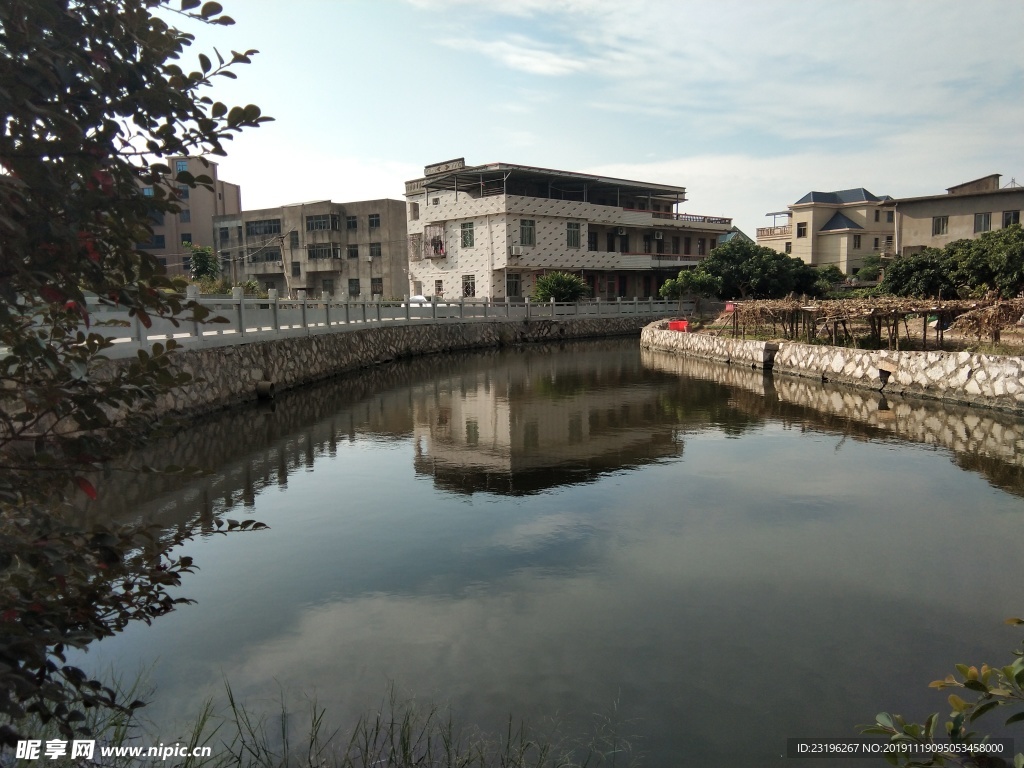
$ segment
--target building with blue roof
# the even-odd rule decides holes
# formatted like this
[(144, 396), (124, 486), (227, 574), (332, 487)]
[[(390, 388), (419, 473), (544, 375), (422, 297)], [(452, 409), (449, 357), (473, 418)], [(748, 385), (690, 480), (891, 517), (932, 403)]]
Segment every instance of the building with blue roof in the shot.
[(756, 243), (792, 255), (815, 267), (836, 266), (847, 275), (856, 274), (867, 255), (874, 254), (892, 255), (894, 248), (894, 218), (892, 209), (884, 206), (893, 199), (889, 195), (877, 196), (862, 187), (829, 192), (811, 191), (782, 211), (765, 214), (773, 218), (773, 227), (758, 228)]

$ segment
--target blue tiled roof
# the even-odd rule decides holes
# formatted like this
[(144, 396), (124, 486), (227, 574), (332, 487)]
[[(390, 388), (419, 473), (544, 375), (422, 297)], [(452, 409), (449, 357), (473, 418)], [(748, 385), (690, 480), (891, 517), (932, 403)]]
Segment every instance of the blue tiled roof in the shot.
[(841, 213), (837, 211), (823, 227), (818, 231), (828, 231), (846, 229), (864, 229), (860, 225), (850, 219)]
[(887, 195), (879, 197), (862, 188), (856, 188), (831, 192), (822, 192), (814, 191), (810, 192), (795, 203), (797, 205), (808, 203), (841, 204), (846, 204), (862, 202), (879, 202), (893, 199)]

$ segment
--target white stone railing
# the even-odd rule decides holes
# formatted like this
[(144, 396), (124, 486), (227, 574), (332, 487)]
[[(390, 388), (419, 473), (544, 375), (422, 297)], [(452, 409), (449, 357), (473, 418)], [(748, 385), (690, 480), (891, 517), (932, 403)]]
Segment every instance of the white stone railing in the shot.
[(435, 302), (389, 301), (339, 301), (320, 299), (300, 299), (225, 297), (204, 297), (194, 299), (221, 321), (200, 323), (150, 316), (151, 324), (148, 328), (124, 309), (109, 306), (94, 300), (88, 301), (92, 330), (110, 338), (115, 345), (104, 353), (112, 360), (132, 356), (140, 349), (148, 349), (155, 343), (172, 339), (186, 348), (208, 348), (270, 340), (349, 331), (374, 327), (444, 323), (512, 322), (587, 318), (684, 315), (693, 312), (693, 302), (644, 299), (591, 300), (573, 303), (463, 299)]

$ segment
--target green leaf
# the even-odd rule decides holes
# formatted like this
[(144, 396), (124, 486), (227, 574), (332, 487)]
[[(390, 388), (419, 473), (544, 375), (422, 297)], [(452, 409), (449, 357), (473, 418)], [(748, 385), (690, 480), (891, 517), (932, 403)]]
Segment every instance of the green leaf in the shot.
[(224, 10), (220, 3), (211, 1), (203, 4), (199, 14), (205, 19), (208, 19), (219, 14)]
[(1024, 721), (1024, 712), (1019, 712), (1008, 718), (1005, 722), (1005, 725), (1011, 725), (1011, 724)]
[(975, 711), (971, 713), (968, 719), (970, 723), (982, 716), (987, 712), (996, 707), (1000, 706), (1003, 702), (996, 700), (992, 700), (978, 707)]
[(209, 72), (212, 68), (212, 64), (208, 56), (202, 53), (198, 56), (201, 68), (204, 74)]
[(187, 11), (197, 7), (200, 5), (201, 0), (182, 0), (181, 5), (181, 11)]
[(986, 685), (979, 680), (973, 679), (969, 679), (964, 682), (964, 687), (970, 690), (985, 693), (987, 693), (989, 689)]
[(894, 728), (893, 721), (891, 717), (888, 713), (883, 712), (876, 715), (876, 722), (886, 728), (890, 729)]

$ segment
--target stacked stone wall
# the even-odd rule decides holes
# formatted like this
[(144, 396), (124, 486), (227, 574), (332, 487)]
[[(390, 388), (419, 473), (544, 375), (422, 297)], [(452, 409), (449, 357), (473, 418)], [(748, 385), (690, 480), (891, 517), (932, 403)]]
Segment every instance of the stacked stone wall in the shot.
[(873, 351), (791, 342), (766, 342), (748, 341), (697, 333), (685, 333), (667, 330), (667, 322), (656, 322), (646, 327), (641, 334), (641, 347), (773, 370), (777, 373), (843, 383), (882, 391), (1024, 413), (1024, 359), (1018, 356), (999, 356), (960, 352), (924, 351)]

